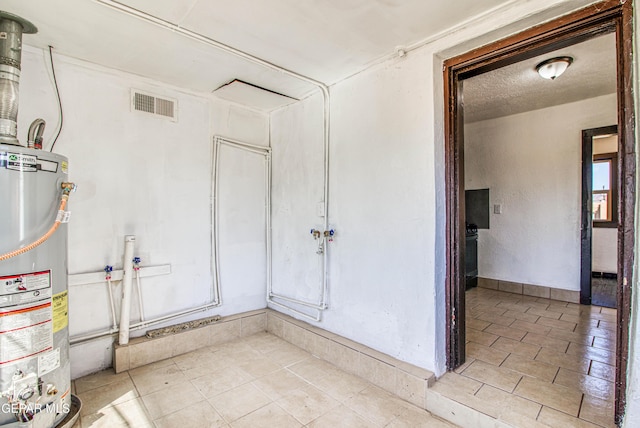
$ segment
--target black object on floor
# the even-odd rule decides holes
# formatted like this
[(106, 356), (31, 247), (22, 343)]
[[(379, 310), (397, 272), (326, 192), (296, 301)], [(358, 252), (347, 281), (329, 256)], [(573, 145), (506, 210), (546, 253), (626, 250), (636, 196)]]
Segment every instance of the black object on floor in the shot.
[(466, 290), (477, 286), (478, 268), (478, 255), (477, 251), (478, 241), (478, 235), (477, 226), (474, 224), (466, 224), (466, 236), (465, 259), (465, 278)]
[(617, 279), (604, 277), (592, 277), (591, 282), (592, 299), (591, 300), (592, 305), (601, 306), (611, 308), (617, 308)]

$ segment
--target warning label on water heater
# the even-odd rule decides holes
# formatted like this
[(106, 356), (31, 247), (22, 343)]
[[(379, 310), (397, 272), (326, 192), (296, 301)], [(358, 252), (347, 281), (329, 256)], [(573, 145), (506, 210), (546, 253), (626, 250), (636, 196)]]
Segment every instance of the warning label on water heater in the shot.
[(45, 289), (50, 287), (51, 281), (50, 275), (51, 271), (47, 269), (47, 271), (34, 272), (30, 273), (5, 276), (0, 276), (0, 294), (7, 294)]
[(5, 311), (0, 311), (0, 365), (7, 364), (53, 349), (52, 316), (51, 301), (38, 305)]
[(56, 349), (47, 353), (44, 353), (38, 356), (38, 376), (42, 376), (47, 373), (51, 372), (60, 366), (60, 348), (56, 348)]
[(55, 333), (67, 327), (68, 325), (68, 292), (64, 291), (53, 296), (53, 304), (52, 308), (53, 316), (53, 332)]

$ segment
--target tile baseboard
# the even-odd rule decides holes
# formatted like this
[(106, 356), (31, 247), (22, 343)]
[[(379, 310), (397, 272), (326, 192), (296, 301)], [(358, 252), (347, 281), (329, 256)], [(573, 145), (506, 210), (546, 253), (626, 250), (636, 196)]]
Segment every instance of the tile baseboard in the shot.
[(220, 318), (218, 322), (202, 327), (153, 338), (140, 337), (131, 339), (128, 345), (123, 346), (116, 344), (114, 348), (113, 367), (115, 372), (119, 373), (209, 346), (228, 342), (238, 338), (266, 331), (287, 341), (349, 373), (353, 374), (421, 408), (426, 408), (426, 391), (435, 381), (435, 375), (430, 371), (404, 362), (345, 338), (334, 334), (270, 309), (264, 309)]
[(267, 331), (299, 347), (315, 356), (332, 364), (343, 371), (353, 374), (425, 410), (427, 389), (435, 383), (435, 374), (430, 371), (399, 360), (363, 345), (273, 310), (267, 310)]
[(238, 338), (252, 335), (259, 332), (267, 331), (267, 309), (262, 309), (224, 317), (218, 321), (209, 325), (154, 338), (140, 337), (131, 339), (128, 345), (122, 346), (118, 344), (114, 344), (113, 363), (114, 372), (118, 373), (193, 351), (198, 349), (231, 341)]
[(542, 286), (532, 284), (518, 283), (493, 279), (490, 278), (478, 277), (478, 287), (524, 295), (532, 297), (538, 297), (567, 302), (572, 303), (580, 303), (580, 291), (568, 290)]

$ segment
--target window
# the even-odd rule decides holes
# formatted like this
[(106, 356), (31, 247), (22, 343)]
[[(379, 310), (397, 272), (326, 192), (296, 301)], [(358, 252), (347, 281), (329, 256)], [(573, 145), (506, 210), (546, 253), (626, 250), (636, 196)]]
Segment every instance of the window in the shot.
[(617, 227), (617, 153), (607, 153), (593, 156), (592, 173), (592, 218), (594, 227)]

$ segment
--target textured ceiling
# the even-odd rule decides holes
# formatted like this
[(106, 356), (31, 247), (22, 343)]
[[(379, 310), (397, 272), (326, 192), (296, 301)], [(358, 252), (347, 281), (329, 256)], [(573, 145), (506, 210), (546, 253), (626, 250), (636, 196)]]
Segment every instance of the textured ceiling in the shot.
[[(521, 0), (459, 0), (452, 2), (427, 0), (120, 0), (1, 0), (0, 9), (16, 14), (34, 23), (39, 29), (38, 33), (23, 36), (25, 44), (42, 48), (53, 46), (54, 52), (196, 91), (210, 92), (236, 79), (294, 98), (302, 98), (317, 89), (313, 84), (233, 56), (205, 43), (157, 24), (162, 23), (202, 35), (329, 85), (333, 84), (394, 53), (397, 47), (409, 46), (461, 25), (495, 8), (509, 8)], [(465, 96), (470, 107), (466, 114), (469, 119), (541, 107), (549, 103), (567, 102), (586, 96), (595, 96), (613, 90), (600, 79), (613, 67), (611, 47), (597, 47), (582, 51), (575, 47), (561, 52), (575, 57), (576, 61), (566, 74), (554, 82), (541, 81), (533, 70), (536, 59), (465, 82)], [(105, 5), (105, 3), (127, 6), (151, 19), (143, 19)], [(579, 6), (593, 0), (557, 0), (554, 4)], [(600, 51), (598, 57), (588, 57), (587, 52)], [(571, 85), (572, 75), (579, 75), (578, 83)]]
[[(553, 52), (533, 58), (467, 79), (463, 81), (464, 113), (466, 122), (471, 122), (515, 114), (613, 93), (616, 91), (616, 60), (615, 33), (602, 36)], [(535, 70), (536, 65), (546, 59), (559, 56), (569, 56), (575, 59), (567, 71), (553, 81), (541, 78)]]

